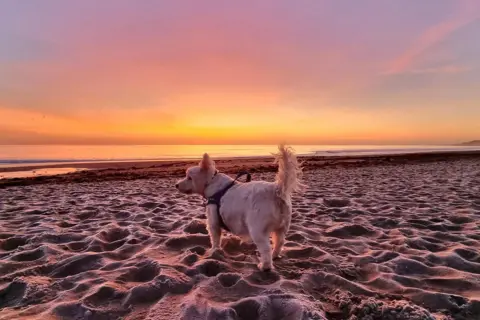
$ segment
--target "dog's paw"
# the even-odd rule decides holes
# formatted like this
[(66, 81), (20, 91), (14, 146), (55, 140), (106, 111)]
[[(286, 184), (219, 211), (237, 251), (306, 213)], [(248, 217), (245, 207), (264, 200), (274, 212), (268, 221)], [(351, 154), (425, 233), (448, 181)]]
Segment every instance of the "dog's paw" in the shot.
[(222, 252), (222, 249), (219, 247), (213, 247), (209, 249), (208, 249), (205, 254), (207, 256), (211, 256)]
[(269, 264), (259, 263), (258, 266), (259, 270), (263, 271), (264, 272), (268, 272), (272, 271), (273, 267), (271, 264)]
[(207, 251), (205, 257), (211, 259), (223, 261), (225, 261), (225, 257), (223, 252), (221, 248), (214, 248), (216, 249), (211, 249)]

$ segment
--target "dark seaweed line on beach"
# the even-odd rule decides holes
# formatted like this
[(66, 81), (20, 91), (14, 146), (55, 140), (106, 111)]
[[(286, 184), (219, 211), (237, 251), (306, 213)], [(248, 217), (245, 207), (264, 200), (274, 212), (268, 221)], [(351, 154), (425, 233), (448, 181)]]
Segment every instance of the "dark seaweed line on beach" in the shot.
[[(127, 180), (179, 177), (183, 175), (187, 167), (196, 162), (189, 160), (181, 161), (161, 162), (146, 167), (134, 162), (130, 166), (119, 168), (109, 168), (95, 169), (51, 176), (42, 176), (23, 178), (10, 178), (0, 179), (0, 189), (10, 187), (52, 183), (57, 184)], [(468, 159), (480, 159), (480, 151), (467, 151), (463, 152), (436, 152), (398, 155), (333, 157), (313, 156), (303, 156), (299, 157), (305, 172), (321, 168), (350, 167), (361, 167), (381, 165), (400, 165), (422, 163), (450, 161), (458, 161)], [(252, 173), (263, 173), (274, 172), (278, 169), (268, 156), (263, 158), (231, 159), (221, 159), (216, 161), (219, 170), (228, 174), (235, 174), (240, 170), (247, 170)], [(35, 168), (26, 167), (21, 170), (30, 170)]]

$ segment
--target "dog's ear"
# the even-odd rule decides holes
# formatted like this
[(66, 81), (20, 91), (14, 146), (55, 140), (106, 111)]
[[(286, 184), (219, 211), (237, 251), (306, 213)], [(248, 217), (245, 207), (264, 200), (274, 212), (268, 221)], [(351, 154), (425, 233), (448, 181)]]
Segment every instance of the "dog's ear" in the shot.
[(210, 157), (206, 152), (203, 156), (202, 161), (201, 160), (200, 165), (201, 169), (205, 170), (209, 170), (210, 168), (213, 164), (213, 162)]

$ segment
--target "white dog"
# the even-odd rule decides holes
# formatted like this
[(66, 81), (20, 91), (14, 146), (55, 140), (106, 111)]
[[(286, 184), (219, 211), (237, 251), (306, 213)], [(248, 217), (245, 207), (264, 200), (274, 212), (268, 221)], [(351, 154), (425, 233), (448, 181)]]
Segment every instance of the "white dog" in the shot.
[(294, 191), (298, 191), (301, 186), (299, 179), (301, 170), (294, 152), (291, 148), (280, 145), (279, 152), (275, 155), (279, 168), (275, 182), (256, 181), (247, 183), (238, 183), (227, 175), (218, 172), (208, 154), (204, 154), (203, 158), (199, 165), (187, 169), (185, 178), (179, 181), (175, 186), (180, 192), (188, 194), (192, 193), (202, 195), (205, 199), (209, 199), (206, 210), (208, 232), (211, 239), (212, 249), (220, 248), (221, 227), (244, 239), (250, 239), (255, 243), (260, 254), (260, 270), (267, 271), (272, 268), (272, 254), (270, 244), (270, 234), (273, 234), (273, 258), (279, 258), (285, 240), (285, 236), (289, 228), (292, 210), (291, 198)]

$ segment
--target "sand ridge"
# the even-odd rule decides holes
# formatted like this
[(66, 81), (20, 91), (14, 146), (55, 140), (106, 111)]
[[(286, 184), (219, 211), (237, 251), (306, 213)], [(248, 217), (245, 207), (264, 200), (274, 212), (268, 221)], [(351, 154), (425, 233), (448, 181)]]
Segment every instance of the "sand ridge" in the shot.
[[(1, 189), (0, 197), (0, 319), (312, 319), (480, 319), (480, 162), (474, 158), (460, 161), (342, 168), (326, 168), (307, 171), (303, 178), (309, 190), (293, 198), (294, 212), (282, 259), (275, 261), (275, 271), (268, 273), (258, 272), (255, 246), (228, 234), (223, 235), (222, 250), (210, 252), (202, 199), (176, 193), (173, 178), (34, 185)], [(256, 173), (254, 179), (273, 180), (274, 173)]]

